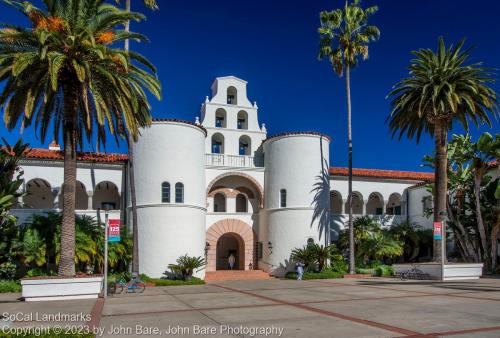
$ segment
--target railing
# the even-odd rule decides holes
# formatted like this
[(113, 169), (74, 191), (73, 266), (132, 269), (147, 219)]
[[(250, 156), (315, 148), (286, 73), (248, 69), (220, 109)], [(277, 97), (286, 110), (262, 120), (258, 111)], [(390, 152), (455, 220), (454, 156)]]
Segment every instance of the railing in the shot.
[(245, 167), (250, 168), (259, 167), (263, 167), (263, 162), (262, 157), (256, 156), (235, 155), (219, 154), (206, 154), (206, 165), (216, 166), (239, 167)]

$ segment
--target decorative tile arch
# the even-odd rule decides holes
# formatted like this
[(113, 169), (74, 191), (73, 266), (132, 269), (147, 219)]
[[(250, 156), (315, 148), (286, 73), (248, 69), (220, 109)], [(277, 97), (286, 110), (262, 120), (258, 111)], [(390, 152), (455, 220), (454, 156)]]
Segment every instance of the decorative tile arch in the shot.
[(208, 245), (207, 254), (207, 265), (206, 272), (216, 271), (216, 263), (217, 259), (216, 254), (218, 240), (224, 235), (229, 233), (237, 235), (243, 243), (243, 253), (244, 261), (242, 262), (245, 270), (249, 270), (250, 262), (255, 270), (256, 266), (256, 257), (255, 252), (256, 236), (251, 226), (241, 220), (235, 219), (223, 219), (211, 225), (206, 234), (206, 240)]

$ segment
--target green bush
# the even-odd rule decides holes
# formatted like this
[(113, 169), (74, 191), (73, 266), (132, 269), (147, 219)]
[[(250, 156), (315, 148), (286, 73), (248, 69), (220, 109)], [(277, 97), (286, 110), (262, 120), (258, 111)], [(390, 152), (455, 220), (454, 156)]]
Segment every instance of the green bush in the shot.
[(190, 285), (200, 285), (205, 284), (205, 281), (196, 277), (191, 277), (191, 279), (187, 280), (183, 280), (179, 279), (175, 280), (170, 279), (154, 278), (149, 278), (149, 276), (147, 280), (142, 279), (146, 282), (153, 283), (157, 286), (169, 286)]
[(348, 272), (348, 265), (343, 256), (339, 254), (335, 254), (331, 256), (330, 270), (331, 270), (338, 273), (344, 274)]
[(379, 265), (371, 268), (356, 268), (356, 273), (361, 274), (370, 274), (371, 276), (378, 277), (383, 277), (392, 276), (394, 275), (394, 271), (391, 265)]
[[(343, 273), (336, 272), (336, 271), (329, 270), (325, 270), (321, 272), (305, 272), (303, 275), (303, 280), (325, 279), (332, 279), (343, 278)], [(296, 279), (297, 277), (296, 272), (287, 272), (285, 276), (286, 279)]]
[(16, 272), (16, 266), (14, 263), (10, 262), (5, 262), (1, 264), (0, 265), (0, 279), (4, 279), (11, 280), (15, 278)]
[(21, 292), (21, 286), (19, 282), (18, 281), (8, 280), (0, 280), (0, 293), (19, 292)]

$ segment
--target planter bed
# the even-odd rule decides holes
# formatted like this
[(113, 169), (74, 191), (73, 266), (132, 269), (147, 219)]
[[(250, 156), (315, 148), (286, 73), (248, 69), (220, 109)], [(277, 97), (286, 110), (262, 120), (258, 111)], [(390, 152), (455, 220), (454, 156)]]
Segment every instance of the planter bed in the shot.
[(21, 280), (22, 292), (22, 296), (25, 301), (69, 300), (70, 299), (86, 299), (97, 298), (102, 289), (103, 277), (102, 275), (96, 275), (92, 276), (61, 277), (55, 276), (38, 277), (23, 279)]

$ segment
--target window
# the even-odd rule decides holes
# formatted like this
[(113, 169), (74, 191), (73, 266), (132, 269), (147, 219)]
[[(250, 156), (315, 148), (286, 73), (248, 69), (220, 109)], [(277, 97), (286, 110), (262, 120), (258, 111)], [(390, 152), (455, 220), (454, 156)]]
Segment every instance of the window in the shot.
[(216, 127), (220, 127), (219, 128), (223, 127), (224, 122), (224, 118), (219, 116), (217, 116), (216, 119)]
[(422, 212), (425, 213), (430, 209), (433, 207), (432, 196), (425, 196), (422, 200), (422, 204), (423, 208)]
[(237, 129), (242, 129), (244, 130), (248, 129), (248, 124), (247, 122), (248, 118), (248, 114), (246, 113), (247, 112), (242, 110), (238, 112), (237, 119)]
[(162, 203), (170, 203), (170, 184), (167, 182), (163, 182), (161, 186), (161, 199)]
[(312, 238), (308, 238), (307, 241), (307, 246), (311, 246), (315, 244), (314, 239)]
[(184, 203), (184, 185), (181, 183), (176, 183), (175, 188), (175, 202), (178, 203)]
[(286, 197), (287, 197), (286, 193), (286, 189), (281, 189), (280, 192), (280, 206), (281, 208), (285, 208), (287, 205)]
[(243, 156), (244, 155), (250, 156), (251, 146), (251, 139), (246, 135), (244, 135), (240, 137), (239, 142), (239, 155)]
[(214, 212), (226, 212), (226, 199), (225, 195), (221, 193), (217, 193), (214, 197)]
[(215, 113), (215, 126), (219, 128), (226, 128), (226, 111), (222, 108), (218, 108)]
[(222, 134), (218, 133), (217, 133), (212, 136), (212, 153), (215, 154), (223, 154), (224, 152), (224, 137)]
[(262, 259), (263, 257), (263, 244), (262, 242), (258, 242), (257, 245), (257, 253), (258, 259)]
[(242, 194), (238, 194), (236, 197), (236, 212), (247, 212), (247, 201), (246, 197)]
[(231, 86), (227, 88), (227, 104), (237, 104), (237, 91), (235, 87)]

